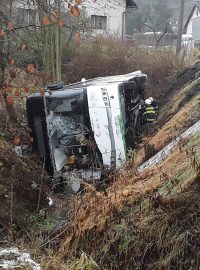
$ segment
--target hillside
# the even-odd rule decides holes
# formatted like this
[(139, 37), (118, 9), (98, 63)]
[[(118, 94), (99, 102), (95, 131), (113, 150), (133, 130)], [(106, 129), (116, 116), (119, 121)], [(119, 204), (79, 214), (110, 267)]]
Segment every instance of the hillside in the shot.
[[(106, 18), (104, 11), (98, 8), (94, 10), (94, 25), (101, 34), (94, 38), (91, 26), (86, 17), (80, 0), (66, 1), (25, 1), (1, 0), (0, 23), (0, 269), (55, 270), (200, 270), (200, 264), (200, 132), (200, 56), (198, 50), (194, 50), (190, 57), (180, 57), (173, 48), (160, 46), (137, 46), (137, 42), (120, 41), (117, 35), (103, 34), (115, 28), (105, 26), (118, 26), (109, 19), (116, 17)], [(158, 24), (157, 33), (164, 30), (171, 15), (170, 11), (162, 0), (158, 0), (162, 4), (152, 9), (130, 12), (132, 19), (130, 23), (132, 33), (148, 31), (152, 29), (150, 25), (144, 24), (143, 15), (147, 16), (144, 21)], [(143, 117), (144, 99), (151, 96), (158, 100), (159, 116), (150, 128)], [(158, 154), (160, 160), (152, 166), (141, 167)], [(121, 78), (90, 80), (99, 77), (121, 75), (126, 79), (122, 82)], [(178, 12), (177, 1), (170, 0), (175, 19)], [(196, 122), (196, 132), (184, 137), (179, 135), (188, 132)], [(115, 5), (120, 22), (127, 26), (121, 19), (125, 14)], [(147, 75), (136, 77), (127, 74), (136, 70)], [(165, 148), (173, 144), (165, 156), (159, 153)], [(20, 5), (17, 11), (18, 2), (26, 2), (27, 5)], [(150, 2), (135, 0), (144, 5)], [(149, 108), (149, 112), (156, 116), (156, 112)], [(190, 10), (188, 1), (186, 5), (186, 12)], [(159, 45), (160, 37), (156, 37), (156, 44)], [(63, 5), (67, 8), (67, 13), (63, 12)], [(70, 86), (62, 86), (61, 80)], [(122, 166), (122, 161), (127, 157), (126, 163)], [(150, 136), (146, 136), (147, 131), (152, 131)], [(176, 25), (175, 20), (171, 26)]]
[[(25, 137), (27, 131), (25, 127), (22, 134), (22, 125), (14, 124), (14, 131), (5, 126), (4, 116), (1, 112), (1, 125), (5, 133), (1, 132), (0, 149), (1, 156), (0, 161), (0, 202), (5, 206), (1, 208), (0, 214), (1, 244), (6, 247), (17, 246), (21, 250), (29, 250), (32, 256), (41, 266), (43, 270), (116, 270), (169, 270), (174, 269), (189, 270), (198, 270), (200, 263), (199, 229), (200, 225), (200, 190), (199, 186), (200, 176), (200, 132), (188, 138), (180, 140), (178, 145), (162, 163), (141, 172), (137, 168), (145, 161), (177, 137), (200, 119), (200, 61), (198, 60), (184, 69), (179, 67), (170, 87), (163, 92), (159, 99), (160, 110), (159, 117), (155, 127), (155, 134), (151, 137), (142, 137), (142, 142), (133, 153), (132, 157), (123, 168), (110, 175), (109, 184), (102, 192), (97, 191), (93, 185), (85, 184), (85, 191), (72, 198), (63, 194), (53, 194), (45, 183), (50, 179), (44, 174), (44, 169), (35, 156), (30, 155), (19, 158), (13, 151), (13, 140), (19, 133)], [(23, 122), (23, 102), (18, 102), (15, 111), (18, 119)], [(47, 206), (46, 197), (50, 195), (54, 202), (53, 206)], [(153, 69), (160, 80), (160, 75)], [(5, 108), (0, 109), (5, 113)], [(156, 70), (160, 68), (156, 65)]]
[[(199, 269), (199, 257), (200, 251), (199, 244), (200, 204), (199, 199), (200, 191), (199, 187), (200, 173), (200, 132), (189, 138), (181, 141), (178, 146), (162, 164), (139, 173), (136, 168), (145, 158), (144, 145), (136, 152), (132, 162), (116, 174), (113, 182), (105, 194), (100, 193), (88, 186), (86, 194), (76, 198), (73, 204), (74, 213), (72, 221), (67, 225), (65, 237), (60, 246), (59, 255), (76, 257), (75, 261), (70, 263), (66, 269), (90, 269), (89, 265), (95, 269), (174, 269)], [(164, 146), (174, 138), (200, 119), (200, 83), (199, 79), (200, 69), (200, 62), (196, 62), (194, 65), (177, 74), (176, 79), (165, 98), (165, 106), (161, 109), (160, 118), (158, 122), (159, 130), (155, 136), (143, 141), (154, 146), (157, 151)], [(77, 254), (81, 254), (81, 260), (77, 258)], [(51, 267), (55, 270), (53, 261)]]

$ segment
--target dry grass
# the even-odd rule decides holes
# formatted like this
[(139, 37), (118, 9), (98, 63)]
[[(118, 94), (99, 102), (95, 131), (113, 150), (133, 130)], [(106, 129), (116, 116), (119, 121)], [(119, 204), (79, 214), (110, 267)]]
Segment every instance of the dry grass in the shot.
[(172, 119), (164, 124), (162, 128), (158, 130), (158, 131), (154, 136), (146, 138), (143, 139), (143, 143), (141, 145), (134, 153), (134, 164), (137, 166), (141, 165), (146, 159), (145, 149), (144, 145), (147, 144), (153, 146), (157, 153), (159, 151), (178, 136), (182, 133), (199, 119), (200, 115), (200, 104), (199, 95), (195, 97), (176, 114), (172, 117)]
[[(86, 194), (83, 197), (79, 196), (74, 200), (73, 205), (75, 211), (72, 221), (67, 228), (67, 232), (59, 251), (58, 258), (74, 254), (75, 256), (82, 250), (91, 255), (90, 259), (93, 258), (99, 263), (93, 269), (113, 269), (173, 269), (189, 269), (189, 267), (194, 266), (198, 269), (198, 255), (200, 251), (198, 246), (199, 236), (199, 215), (200, 205), (198, 202), (200, 191), (199, 187), (200, 173), (200, 151), (199, 147), (200, 139), (200, 133), (188, 142), (187, 139), (179, 149), (175, 150), (171, 156), (161, 165), (145, 172), (139, 175), (131, 175), (134, 171), (123, 171), (119, 174), (117, 179), (108, 190), (107, 196), (97, 192), (88, 185)], [(83, 263), (83, 260), (76, 259), (76, 263), (67, 263), (68, 269), (91, 269)], [(194, 159), (195, 159), (198, 166), (194, 166)], [(44, 269), (58, 269), (60, 268), (46, 268)]]
[[(55, 246), (52, 252), (51, 238), (43, 236), (37, 241), (35, 234), (30, 238), (30, 242), (34, 243), (33, 248), (35, 255), (41, 258), (41, 264), (43, 268), (48, 270), (115, 269), (132, 269), (136, 270), (159, 269), (189, 269), (190, 266), (196, 269), (200, 266), (196, 263), (192, 262), (199, 254), (198, 238), (199, 232), (198, 226), (199, 222), (198, 216), (200, 205), (196, 203), (200, 192), (198, 188), (199, 174), (199, 148), (200, 136), (191, 142), (190, 149), (187, 141), (160, 165), (156, 167), (139, 174), (135, 168), (139, 160), (144, 158), (144, 152), (137, 152), (139, 158), (115, 174), (109, 188), (103, 193), (97, 192), (92, 186), (86, 185), (86, 194), (76, 196), (70, 206), (72, 215), (70, 223), (57, 236), (53, 235), (54, 240), (62, 242), (57, 253)], [(121, 45), (114, 45), (109, 42), (105, 44), (94, 44), (94, 48), (81, 47), (75, 59), (71, 63), (71, 72), (67, 74), (76, 81), (83, 77), (89, 78), (95, 76), (101, 76), (129, 72), (139, 68), (151, 75), (152, 90), (158, 89), (158, 96), (167, 83), (172, 71), (180, 67), (178, 62), (171, 51), (156, 50), (151, 52), (129, 47), (125, 48)], [(4, 139), (0, 149), (3, 164), (7, 164), (1, 172), (2, 180), (6, 180), (0, 187), (6, 184), (8, 188), (7, 193), (0, 193), (0, 199), (5, 203), (7, 215), (0, 219), (6, 221), (6, 225), (10, 226), (11, 212), (13, 220), (16, 224), (23, 218), (35, 211), (38, 198), (38, 186), (33, 192), (30, 188), (34, 180), (40, 180), (41, 169), (32, 162), (21, 160), (13, 154), (11, 147), (5, 148)], [(174, 131), (178, 133), (185, 128), (183, 121), (188, 121), (198, 116), (199, 97), (194, 97), (177, 115), (173, 117), (151, 141), (158, 149), (169, 140), (174, 138)], [(189, 86), (174, 98), (170, 111), (175, 110), (179, 103), (190, 90)], [(11, 196), (16, 204), (11, 203)], [(194, 156), (194, 152), (198, 153), (198, 157)], [(166, 67), (162, 68), (165, 61)], [(68, 258), (66, 262), (63, 257)], [(13, 191), (10, 190), (13, 184)], [(28, 208), (28, 212), (23, 211)], [(45, 256), (41, 255), (47, 252)]]
[[(39, 193), (41, 174), (41, 168), (31, 161), (27, 161), (23, 159), (18, 157), (14, 152), (12, 148), (5, 144), (0, 147), (0, 201), (5, 207), (1, 207), (0, 214), (0, 224), (1, 228), (8, 230), (13, 228), (14, 229), (20, 228), (24, 226), (29, 224), (27, 217), (32, 213), (36, 213)], [(41, 199), (41, 207), (44, 206), (45, 195), (43, 192)]]
[[(88, 233), (96, 232), (99, 234), (115, 216), (117, 216), (122, 209), (125, 203), (130, 203), (132, 204), (147, 194), (152, 194), (156, 190), (160, 188), (168, 182), (170, 182), (173, 176), (184, 166), (190, 164), (190, 160), (187, 160), (187, 152), (177, 150), (161, 165), (138, 175), (135, 173), (133, 176), (133, 169), (129, 175), (129, 171), (121, 171), (117, 179), (107, 191), (107, 195), (96, 192), (93, 188), (89, 187), (85, 195), (76, 197), (74, 201), (74, 216), (67, 230), (67, 234), (60, 248), (60, 252), (65, 255), (73, 251), (77, 247), (77, 243), (81, 243)], [(196, 174), (195, 171), (191, 174), (191, 180), (187, 181), (187, 185), (194, 180)], [(175, 163), (177, 167), (173, 167)]]
[[(72, 222), (68, 225), (65, 239), (62, 243), (59, 252), (62, 257), (71, 254), (76, 254), (77, 250), (84, 250), (99, 262), (101, 266), (107, 269), (129, 269), (171, 269), (174, 264), (176, 269), (189, 269), (184, 267), (194, 264), (193, 259), (184, 261), (184, 256), (186, 256), (187, 245), (187, 241), (194, 241), (188, 236), (187, 229), (188, 220), (192, 219), (191, 230), (193, 230), (193, 223), (198, 222), (198, 218), (195, 214), (195, 201), (199, 195), (199, 190), (196, 190), (196, 184), (199, 180), (199, 157), (194, 156), (194, 152), (188, 151), (180, 147), (160, 165), (139, 175), (135, 168), (144, 158), (144, 154), (143, 150), (136, 151), (134, 161), (129, 164), (122, 170), (118, 172), (112, 184), (107, 190), (106, 194), (96, 192), (91, 186), (86, 187), (87, 193), (83, 196), (78, 196), (73, 202), (74, 214), (72, 218)], [(174, 115), (160, 130), (155, 136), (148, 141), (158, 150), (163, 147), (166, 143), (173, 139), (192, 123), (199, 118), (199, 78), (192, 83), (188, 84), (184, 81), (184, 87), (176, 94), (175, 92), (174, 98), (166, 104), (164, 111), (167, 110)], [(199, 153), (199, 149), (198, 144), (200, 137), (192, 142), (194, 149)], [(126, 219), (122, 218), (125, 206), (130, 207)], [(176, 219), (172, 229), (170, 229), (169, 221), (173, 215)], [(197, 90), (194, 95), (190, 95), (191, 91), (196, 87)], [(123, 228), (123, 221), (125, 225), (123, 229), (119, 231), (118, 222)], [(193, 160), (197, 160), (198, 166), (194, 167)], [(185, 200), (188, 200), (188, 204), (184, 205)], [(130, 259), (131, 253), (135, 255)], [(129, 235), (130, 230), (134, 233)], [(177, 114), (177, 107), (180, 108)], [(183, 144), (187, 145), (187, 140)], [(128, 235), (129, 241), (126, 237), (127, 233)], [(198, 244), (195, 242), (195, 248)]]
[[(200, 191), (197, 187), (199, 179), (200, 155), (199, 149), (200, 135), (192, 139), (183, 141), (179, 148), (172, 153), (162, 164), (158, 166), (139, 174), (135, 168), (144, 158), (144, 152), (140, 149), (136, 151), (134, 160), (128, 164), (125, 168), (117, 173), (111, 186), (107, 189), (106, 194), (96, 192), (91, 186), (87, 186), (85, 195), (76, 197), (72, 204), (74, 211), (72, 221), (67, 227), (67, 233), (60, 247), (59, 256), (68, 256), (83, 250), (92, 256), (103, 269), (164, 269), (187, 269), (191, 266), (198, 265), (197, 257), (193, 250), (198, 250), (198, 242), (193, 239), (199, 232), (195, 227), (199, 220), (195, 210), (200, 208), (200, 204), (196, 205), (196, 201), (199, 195)], [(160, 130), (155, 136), (147, 141), (155, 145), (157, 151), (168, 142), (178, 135), (196, 119), (199, 118), (199, 97), (198, 88), (196, 93), (188, 99), (184, 99), (199, 83), (198, 79), (190, 85), (186, 82), (177, 95), (166, 105), (171, 113), (175, 114)], [(183, 102), (177, 115), (176, 107)], [(190, 249), (190, 245), (195, 248)]]
[(193, 110), (194, 104), (196, 104), (200, 109), (200, 94), (196, 96), (189, 102), (168, 122), (164, 125), (162, 129), (160, 129), (156, 135), (150, 140), (150, 143), (154, 144), (157, 150), (159, 150), (163, 148), (166, 144), (174, 139), (179, 135), (187, 128), (191, 126), (191, 122), (196, 121), (199, 119), (200, 115), (200, 110)]
[(83, 77), (87, 79), (101, 76), (116, 75), (131, 72), (139, 69), (148, 74), (151, 81), (149, 95), (159, 96), (169, 85), (169, 83), (176, 71), (183, 67), (172, 50), (162, 49), (164, 48), (149, 49), (147, 50), (111, 40), (99, 40), (91, 44), (82, 44), (68, 64), (67, 68), (63, 69), (63, 77), (65, 81), (71, 82), (80, 81)]
[[(161, 109), (159, 116), (158, 122), (156, 126), (157, 132), (153, 137), (144, 138), (142, 143), (138, 150), (135, 151), (134, 156), (134, 163), (138, 166), (144, 161), (145, 153), (145, 149), (144, 145), (148, 144), (154, 147), (157, 152), (160, 150), (182, 133), (194, 123), (199, 120), (200, 116), (200, 94), (199, 77), (196, 80), (185, 83), (182, 88), (176, 91), (173, 96)], [(199, 71), (197, 69), (197, 76)]]

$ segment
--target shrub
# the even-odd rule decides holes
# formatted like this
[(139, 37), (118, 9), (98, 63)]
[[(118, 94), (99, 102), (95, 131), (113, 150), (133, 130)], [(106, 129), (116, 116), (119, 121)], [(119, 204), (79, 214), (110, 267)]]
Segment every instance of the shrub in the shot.
[(181, 63), (173, 50), (171, 49), (161, 47), (153, 48), (144, 48), (136, 47), (130, 44), (109, 40), (99, 40), (92, 43), (83, 43), (76, 51), (73, 57), (67, 66), (63, 70), (63, 79), (69, 83), (79, 81), (84, 77), (84, 78), (88, 79), (101, 76), (105, 76), (122, 74), (132, 72), (137, 70), (141, 70), (149, 76), (150, 80), (150, 90), (149, 94), (158, 97), (169, 85), (171, 77), (175, 72), (181, 68)]

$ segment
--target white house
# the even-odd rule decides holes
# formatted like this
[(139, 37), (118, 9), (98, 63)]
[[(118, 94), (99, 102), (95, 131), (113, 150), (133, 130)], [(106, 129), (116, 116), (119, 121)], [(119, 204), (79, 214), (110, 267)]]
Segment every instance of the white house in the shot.
[(192, 20), (192, 37), (195, 43), (196, 42), (198, 41), (199, 44), (200, 40), (200, 16), (197, 17)]
[(35, 23), (37, 16), (37, 6), (34, 1), (28, 0), (22, 0), (20, 1), (13, 1), (13, 6), (15, 9), (15, 17), (17, 21), (18, 24), (23, 25), (31, 24), (35, 24)]
[(192, 35), (192, 21), (196, 18), (200, 16), (200, 2), (197, 1), (194, 5), (189, 15), (189, 17), (188, 17), (184, 27), (184, 34), (188, 35)]
[(196, 47), (200, 48), (200, 3), (198, 0), (194, 5), (192, 10), (185, 24), (184, 29), (185, 36), (187, 37), (191, 36), (192, 40), (193, 46)]
[[(114, 36), (118, 38), (124, 39), (125, 35), (125, 20), (127, 12), (132, 12), (138, 8), (134, 0), (85, 0), (77, 7), (82, 10), (90, 19), (91, 23), (91, 27), (93, 31), (94, 35), (100, 34), (104, 36)], [(17, 1), (13, 0), (15, 1), (15, 6), (17, 10), (18, 20), (23, 24), (31, 23), (35, 21), (37, 16), (37, 5), (33, 4), (36, 2), (29, 0), (23, 0)], [(61, 1), (63, 9), (67, 12), (67, 3), (69, 3), (76, 6), (78, 1), (74, 0), (70, 0), (68, 1)], [(53, 2), (55, 1), (51, 0)]]
[(92, 0), (88, 0), (83, 2), (83, 6), (82, 7), (84, 11), (85, 9), (86, 15), (90, 17), (91, 21), (91, 26), (94, 31), (95, 35), (98, 34), (115, 36), (123, 39), (125, 36), (125, 17), (127, 12), (131, 12), (138, 8), (137, 7), (136, 3), (132, 0), (95, 0), (97, 1)]

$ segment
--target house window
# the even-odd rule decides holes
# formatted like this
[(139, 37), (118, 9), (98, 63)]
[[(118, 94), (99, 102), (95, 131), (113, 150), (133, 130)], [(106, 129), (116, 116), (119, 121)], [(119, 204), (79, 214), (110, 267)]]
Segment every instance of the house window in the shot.
[(32, 9), (30, 9), (18, 8), (18, 13), (17, 11), (18, 15), (17, 13), (18, 21), (22, 24), (34, 24), (36, 21), (36, 10)]
[(97, 29), (101, 29), (106, 30), (107, 28), (107, 16), (102, 16), (92, 15), (91, 18), (91, 24), (92, 28)]

